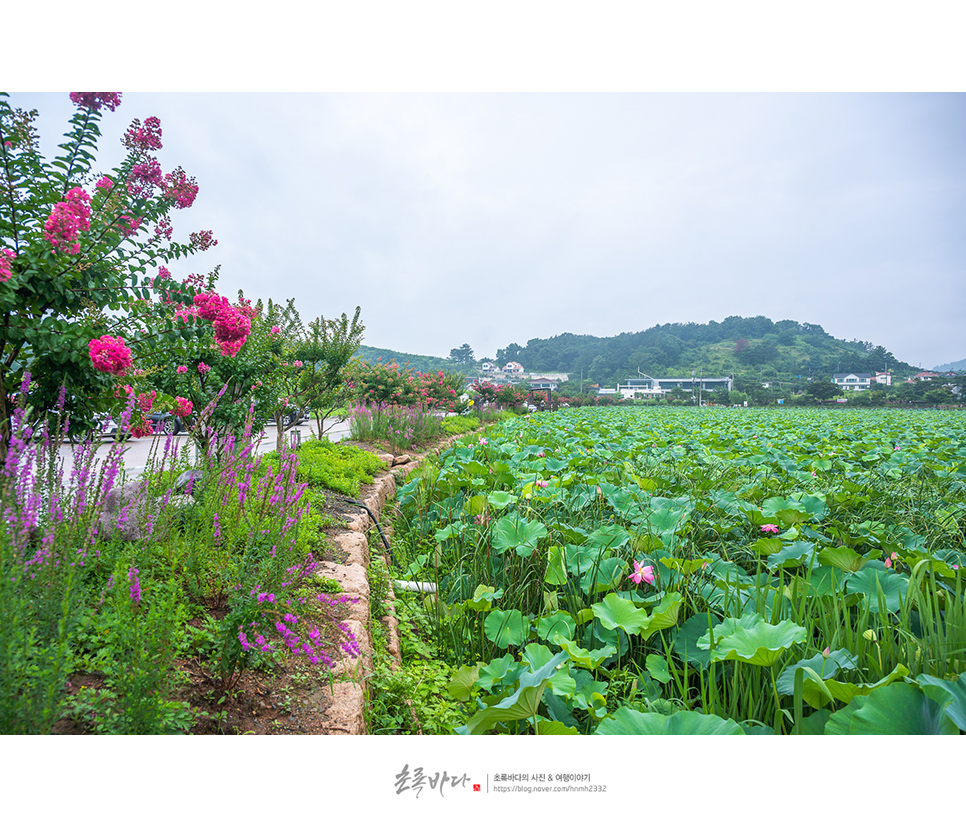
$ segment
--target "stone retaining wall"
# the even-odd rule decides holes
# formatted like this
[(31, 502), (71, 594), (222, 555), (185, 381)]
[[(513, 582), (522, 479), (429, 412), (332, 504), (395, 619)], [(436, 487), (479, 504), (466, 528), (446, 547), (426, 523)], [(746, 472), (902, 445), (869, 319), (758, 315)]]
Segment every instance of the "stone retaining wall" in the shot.
[[(332, 706), (325, 711), (330, 734), (341, 735), (365, 734), (364, 708), (366, 680), (372, 670), (372, 643), (369, 631), (370, 615), (370, 589), (368, 579), (370, 559), (367, 532), (372, 525), (372, 518), (362, 508), (348, 520), (347, 529), (329, 535), (329, 542), (345, 554), (344, 563), (327, 561), (322, 563), (318, 574), (338, 581), (348, 595), (358, 598), (358, 602), (353, 605), (345, 622), (355, 635), (361, 651), (360, 657), (344, 659), (332, 673), (343, 681), (334, 685)], [(390, 469), (376, 476), (372, 485), (365, 487), (359, 499), (380, 520), (385, 506), (395, 495), (397, 483), (419, 466), (425, 456), (378, 454)], [(388, 634), (388, 648), (396, 664), (402, 663), (396, 618), (388, 616), (381, 620)], [(436, 448), (434, 452), (461, 439), (457, 437), (449, 439)], [(391, 584), (388, 590), (390, 606), (394, 596)], [(388, 553), (380, 557), (388, 559)]]

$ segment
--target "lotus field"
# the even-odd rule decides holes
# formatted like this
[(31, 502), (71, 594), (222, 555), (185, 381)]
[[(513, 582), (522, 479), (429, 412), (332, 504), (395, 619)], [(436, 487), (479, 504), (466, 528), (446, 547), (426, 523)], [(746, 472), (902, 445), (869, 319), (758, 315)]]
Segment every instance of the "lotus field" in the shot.
[(462, 734), (957, 734), (966, 731), (966, 608), (963, 576), (966, 553), (966, 418), (958, 411), (831, 412), (819, 410), (587, 409), (537, 414), (508, 421), (432, 460), (400, 489), (394, 548), (397, 578), (436, 583), (438, 593), (424, 597), (432, 640), (455, 672), (448, 692), (465, 706), (465, 723), (453, 730)]

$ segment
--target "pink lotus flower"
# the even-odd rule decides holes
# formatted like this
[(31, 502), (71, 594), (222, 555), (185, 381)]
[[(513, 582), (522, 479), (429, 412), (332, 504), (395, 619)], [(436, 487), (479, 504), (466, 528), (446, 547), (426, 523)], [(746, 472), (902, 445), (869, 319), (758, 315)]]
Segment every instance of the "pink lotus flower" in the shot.
[(777, 534), (780, 532), (777, 526), (773, 524), (763, 524), (760, 528), (762, 532)]
[(538, 480), (535, 485), (539, 488), (545, 488), (549, 486), (549, 485), (548, 481)]
[(635, 583), (639, 585), (642, 581), (648, 584), (653, 585), (655, 581), (654, 574), (654, 567), (634, 560), (634, 569), (629, 578)]

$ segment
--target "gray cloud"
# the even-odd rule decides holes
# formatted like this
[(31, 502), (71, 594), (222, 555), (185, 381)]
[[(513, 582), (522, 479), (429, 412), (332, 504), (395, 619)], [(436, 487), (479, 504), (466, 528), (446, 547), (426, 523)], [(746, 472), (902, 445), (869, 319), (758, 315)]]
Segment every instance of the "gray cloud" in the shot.
[[(175, 216), (176, 234), (212, 227), (221, 245), (179, 268), (196, 273), (222, 263), (222, 293), (243, 289), (249, 297), (295, 298), (304, 316), (333, 315), (362, 305), (367, 344), (437, 356), (468, 340), (480, 357), (510, 343), (565, 332), (610, 335), (671, 321), (695, 321), (757, 315), (819, 323), (835, 336), (881, 343), (904, 361), (936, 364), (966, 357), (961, 324), (966, 307), (962, 221), (966, 200), (966, 100), (962, 94), (647, 94), (126, 94), (121, 109), (104, 119), (104, 158), (121, 153), (116, 140), (132, 118), (158, 115), (164, 127), (163, 166), (182, 165), (202, 186), (195, 207)], [(15, 104), (41, 109), (44, 140), (58, 140), (72, 110), (65, 94), (14, 95)]]

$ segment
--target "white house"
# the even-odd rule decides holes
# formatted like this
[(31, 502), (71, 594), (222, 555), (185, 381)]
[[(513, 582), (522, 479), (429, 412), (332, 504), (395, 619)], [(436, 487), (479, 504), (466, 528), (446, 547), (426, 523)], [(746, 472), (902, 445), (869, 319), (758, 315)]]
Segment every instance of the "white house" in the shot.
[(871, 374), (867, 373), (836, 373), (830, 380), (844, 390), (853, 390), (860, 391), (869, 389), (871, 384), (872, 378)]
[(523, 366), (519, 363), (514, 361), (509, 361), (503, 367), (503, 372), (509, 374), (522, 374), (524, 370)]
[(556, 380), (543, 377), (530, 378), (530, 390), (546, 390), (553, 391), (557, 390), (558, 384)]
[(678, 388), (689, 391), (696, 390), (708, 391), (723, 390), (732, 391), (733, 380), (729, 377), (713, 378), (709, 377), (679, 378), (654, 378), (647, 376), (634, 379), (628, 379), (626, 385), (618, 385), (618, 393), (625, 399), (635, 399), (656, 397), (664, 395), (672, 388)]
[(887, 371), (874, 372), (873, 379), (877, 384), (891, 386), (892, 384), (892, 377), (891, 372)]
[(498, 370), (498, 366), (490, 362), (483, 362), (481, 366), (481, 373), (490, 373), (494, 372)]

